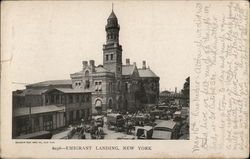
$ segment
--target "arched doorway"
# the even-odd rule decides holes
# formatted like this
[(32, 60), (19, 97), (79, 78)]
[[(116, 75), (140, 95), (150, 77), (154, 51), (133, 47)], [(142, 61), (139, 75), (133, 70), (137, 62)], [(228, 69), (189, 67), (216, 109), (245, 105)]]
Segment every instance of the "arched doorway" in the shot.
[(95, 108), (97, 112), (97, 114), (101, 114), (102, 110), (102, 101), (99, 99), (98, 98), (95, 102)]

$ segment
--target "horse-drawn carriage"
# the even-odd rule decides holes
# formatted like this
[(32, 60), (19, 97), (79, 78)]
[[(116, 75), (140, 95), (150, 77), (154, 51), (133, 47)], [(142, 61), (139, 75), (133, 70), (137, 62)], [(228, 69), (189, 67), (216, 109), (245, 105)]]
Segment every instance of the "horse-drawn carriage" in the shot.
[(115, 114), (111, 113), (113, 114), (107, 114), (107, 123), (108, 129), (120, 131), (122, 131), (124, 127), (125, 121), (122, 115), (120, 114)]
[(94, 116), (93, 118), (94, 122), (94, 126), (95, 125), (98, 127), (103, 127), (104, 123), (104, 116), (102, 116), (98, 115), (100, 116)]
[(91, 132), (90, 131), (91, 137), (91, 139), (104, 139), (104, 135), (105, 135), (102, 127), (93, 126)]
[(137, 139), (151, 139), (152, 137), (153, 131), (153, 127), (149, 126), (145, 126), (141, 127), (142, 126), (136, 126), (135, 129), (135, 136), (137, 136)]

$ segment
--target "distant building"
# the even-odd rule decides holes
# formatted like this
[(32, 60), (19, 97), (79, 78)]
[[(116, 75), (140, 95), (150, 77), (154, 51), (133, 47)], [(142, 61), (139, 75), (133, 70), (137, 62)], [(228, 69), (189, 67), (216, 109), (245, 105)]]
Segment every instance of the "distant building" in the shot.
[(167, 91), (162, 91), (159, 96), (159, 99), (160, 103), (165, 103), (167, 105), (179, 105), (183, 107), (187, 107), (189, 106), (190, 92), (189, 88), (190, 77), (188, 77), (185, 82), (183, 86), (183, 88), (180, 93), (177, 92), (177, 88), (175, 88), (175, 92), (171, 92), (166, 90)]
[(183, 86), (183, 88), (181, 92), (183, 95), (184, 100), (183, 101), (183, 106), (188, 107), (189, 107), (190, 97), (190, 77), (186, 78), (186, 80)]
[(164, 91), (160, 93), (160, 101), (161, 103), (165, 103), (167, 105), (181, 105), (183, 98), (184, 98), (182, 94), (180, 93), (171, 92), (167, 91)]

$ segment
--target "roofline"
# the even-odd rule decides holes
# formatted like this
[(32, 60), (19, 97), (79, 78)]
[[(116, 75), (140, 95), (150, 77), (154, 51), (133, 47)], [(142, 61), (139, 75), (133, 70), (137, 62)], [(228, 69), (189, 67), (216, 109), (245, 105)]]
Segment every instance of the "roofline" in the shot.
[[(63, 79), (61, 80), (48, 80), (34, 83), (26, 85), (27, 86), (42, 87), (40, 86), (33, 86), (40, 83), (48, 82), (57, 81), (71, 81), (71, 79)], [(56, 84), (59, 85), (68, 85), (66, 84)], [(50, 84), (47, 86), (52, 85), (54, 84)]]

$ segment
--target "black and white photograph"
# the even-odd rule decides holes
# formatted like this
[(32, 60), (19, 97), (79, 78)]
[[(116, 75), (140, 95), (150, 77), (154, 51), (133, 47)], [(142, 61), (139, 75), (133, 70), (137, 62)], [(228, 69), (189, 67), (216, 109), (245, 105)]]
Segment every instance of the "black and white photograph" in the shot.
[(79, 0), (54, 0), (38, 1), (20, 0), (18, 1), (1, 1), (1, 59), (0, 128), (0, 158), (200, 158), (247, 158), (249, 154), (249, 2), (242, 0), (218, 0), (214, 1), (182, 0), (175, 1), (171, 0), (162, 1), (116, 0), (99, 1)]
[[(88, 140), (97, 139), (127, 139), (132, 140), (136, 139), (173, 140), (189, 140), (189, 86), (190, 80), (187, 62), (189, 53), (185, 48), (177, 49), (174, 45), (182, 45), (186, 41), (179, 36), (172, 37), (171, 32), (179, 34), (186, 29), (185, 26), (176, 25), (170, 15), (160, 19), (157, 8), (151, 13), (143, 12), (138, 4), (125, 9), (122, 3), (118, 5), (108, 1), (104, 6), (95, 6), (83, 7), (77, 7), (78, 10), (64, 13), (52, 10), (53, 6), (48, 9), (50, 13), (41, 17), (45, 23), (27, 20), (19, 29), (13, 28), (16, 33), (29, 35), (20, 47), (16, 46), (14, 52), (18, 54), (15, 60), (14, 67), (18, 68), (18, 74), (13, 79), (12, 84), (20, 89), (13, 90), (12, 99), (13, 104), (12, 133), (13, 139), (84, 139)], [(36, 18), (41, 15), (34, 14), (29, 18)], [(91, 15), (100, 9), (104, 12)], [(131, 10), (130, 14), (125, 10)], [(71, 19), (72, 15), (77, 17)], [(57, 9), (64, 9), (59, 6)]]

